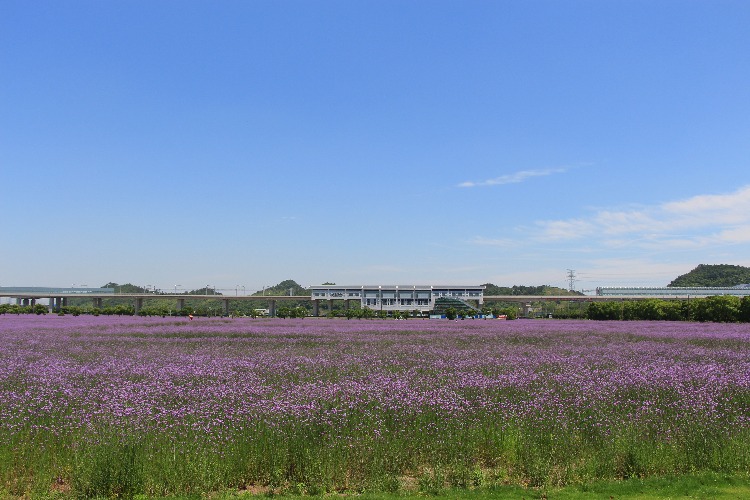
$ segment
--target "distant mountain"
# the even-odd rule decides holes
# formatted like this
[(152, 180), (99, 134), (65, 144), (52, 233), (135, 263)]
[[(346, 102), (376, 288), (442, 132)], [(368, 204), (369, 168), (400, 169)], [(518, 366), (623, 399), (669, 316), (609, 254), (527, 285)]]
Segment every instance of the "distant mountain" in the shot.
[(750, 267), (723, 264), (717, 265), (710, 265), (700, 264), (694, 269), (687, 273), (680, 276), (667, 285), (673, 287), (727, 287), (750, 283)]
[(289, 279), (290, 280), (285, 280), (274, 286), (268, 287), (261, 291), (255, 293), (252, 295), (286, 296), (291, 295), (299, 296), (306, 295), (310, 295), (310, 291), (306, 289), (293, 280)]
[[(581, 293), (547, 285), (535, 286), (514, 285), (510, 287), (504, 286), (499, 286), (486, 282), (484, 295), (490, 296), (513, 295), (582, 295)], [(310, 289), (306, 289), (293, 280), (289, 279), (281, 282), (276, 285), (267, 287), (261, 291), (257, 291), (252, 295), (285, 296), (293, 295), (298, 296), (310, 295)], [(114, 288), (117, 293), (171, 293), (171, 290), (152, 290), (130, 284), (119, 284), (111, 281), (102, 287), (107, 288)], [(180, 292), (187, 295), (223, 295), (214, 288), (205, 287), (200, 289)], [(333, 285), (333, 283), (324, 283), (324, 285)]]

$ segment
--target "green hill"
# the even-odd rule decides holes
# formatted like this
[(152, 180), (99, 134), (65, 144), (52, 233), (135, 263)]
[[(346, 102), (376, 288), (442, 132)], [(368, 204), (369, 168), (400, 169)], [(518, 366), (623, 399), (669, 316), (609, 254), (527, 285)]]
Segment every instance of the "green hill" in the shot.
[(252, 295), (265, 295), (274, 296), (294, 295), (299, 296), (306, 295), (310, 295), (310, 291), (306, 289), (293, 280), (289, 279), (290, 280), (285, 280), (274, 286), (268, 287), (261, 291), (255, 293)]
[(678, 277), (669, 284), (670, 287), (720, 287), (733, 286), (750, 283), (750, 267), (723, 264), (715, 265), (709, 265), (701, 264), (689, 272)]

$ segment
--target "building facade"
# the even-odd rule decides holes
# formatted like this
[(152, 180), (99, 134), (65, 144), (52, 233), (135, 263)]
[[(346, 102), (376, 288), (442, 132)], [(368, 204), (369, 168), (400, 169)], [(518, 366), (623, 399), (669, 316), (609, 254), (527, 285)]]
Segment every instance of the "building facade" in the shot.
[(316, 315), (318, 310), (320, 301), (344, 300), (348, 308), (350, 301), (359, 301), (360, 307), (380, 311), (414, 311), (427, 312), (435, 309), (435, 301), (440, 298), (445, 298), (476, 302), (480, 306), (483, 302), (484, 286), (477, 286), (453, 285), (449, 286), (397, 285), (354, 286), (330, 285), (313, 286), (311, 295)]

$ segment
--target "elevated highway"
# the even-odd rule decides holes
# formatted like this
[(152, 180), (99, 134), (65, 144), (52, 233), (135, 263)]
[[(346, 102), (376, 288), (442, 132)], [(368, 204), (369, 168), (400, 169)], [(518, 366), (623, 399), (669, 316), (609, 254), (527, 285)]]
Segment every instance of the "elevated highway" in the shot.
[[(66, 306), (69, 298), (80, 298), (91, 299), (95, 307), (101, 307), (103, 299), (127, 299), (133, 304), (137, 314), (143, 306), (144, 299), (173, 299), (176, 303), (176, 311), (185, 307), (185, 301), (218, 300), (222, 302), (224, 314), (230, 313), (230, 302), (267, 302), (270, 315), (275, 315), (277, 301), (309, 301), (313, 303), (313, 313), (318, 316), (320, 300), (308, 295), (222, 295), (200, 294), (193, 295), (173, 293), (117, 293), (103, 289), (36, 289), (0, 287), (0, 296), (15, 299), (19, 304), (35, 305), (38, 300), (49, 299), (49, 310), (54, 311)], [(702, 295), (698, 294), (689, 296), (664, 294), (660, 295), (510, 295), (484, 295), (479, 303), (497, 302), (518, 303), (526, 310), (535, 302), (600, 302), (645, 300), (649, 299), (672, 300), (681, 300), (692, 298), (701, 298), (713, 295), (708, 293)], [(350, 299), (343, 299), (348, 307)], [(331, 300), (326, 300), (330, 305)]]
[(260, 302), (269, 303), (269, 313), (275, 314), (276, 302), (281, 300), (302, 301), (311, 301), (311, 295), (263, 295), (259, 296), (253, 295), (234, 295), (202, 294), (198, 295), (161, 293), (124, 293), (89, 291), (76, 292), (71, 289), (50, 289), (50, 291), (40, 291), (6, 290), (0, 289), (0, 297), (6, 297), (14, 299), (20, 304), (34, 306), (38, 300), (49, 299), (49, 308), (51, 312), (68, 305), (68, 300), (72, 298), (79, 299), (92, 299), (94, 307), (101, 307), (103, 299), (127, 299), (134, 305), (136, 315), (141, 310), (144, 299), (172, 299), (176, 301), (176, 310), (181, 310), (185, 305), (185, 300), (218, 300), (222, 302), (224, 313), (229, 314), (229, 301)]

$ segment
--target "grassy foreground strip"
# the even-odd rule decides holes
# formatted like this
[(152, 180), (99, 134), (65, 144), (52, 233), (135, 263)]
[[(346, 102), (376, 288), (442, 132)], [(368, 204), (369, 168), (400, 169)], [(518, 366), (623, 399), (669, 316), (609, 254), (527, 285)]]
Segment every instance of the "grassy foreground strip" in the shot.
[[(532, 488), (517, 486), (499, 486), (467, 490), (450, 488), (430, 491), (387, 493), (366, 493), (355, 495), (344, 495), (359, 500), (422, 500), (426, 499), (473, 500), (491, 499), (496, 500), (594, 500), (605, 499), (620, 500), (717, 499), (750, 499), (750, 476), (732, 476), (710, 473), (696, 475), (612, 481), (597, 481), (584, 485), (573, 485), (555, 488)], [(246, 492), (233, 492), (211, 497), (216, 500), (232, 500), (254, 498), (275, 498), (287, 500), (312, 498), (310, 496), (257, 494)], [(342, 495), (328, 495), (316, 497), (333, 499), (342, 497)], [(190, 497), (180, 497), (186, 500)]]
[[(592, 495), (596, 498), (618, 497), (637, 478), (672, 478), (632, 493), (636, 496), (687, 484), (688, 478), (715, 478), (692, 489), (719, 487), (719, 493), (698, 493), (710, 499), (736, 488), (743, 497), (747, 483), (720, 483), (721, 478), (746, 477), (750, 468), (750, 325), (663, 322), (525, 321), (393, 321), (204, 319), (193, 321), (153, 318), (53, 317), (0, 317), (0, 498), (115, 498), (212, 497), (217, 491), (352, 496), (365, 492), (399, 496), (410, 492), (467, 495)], [(616, 488), (607, 495), (594, 488)]]

